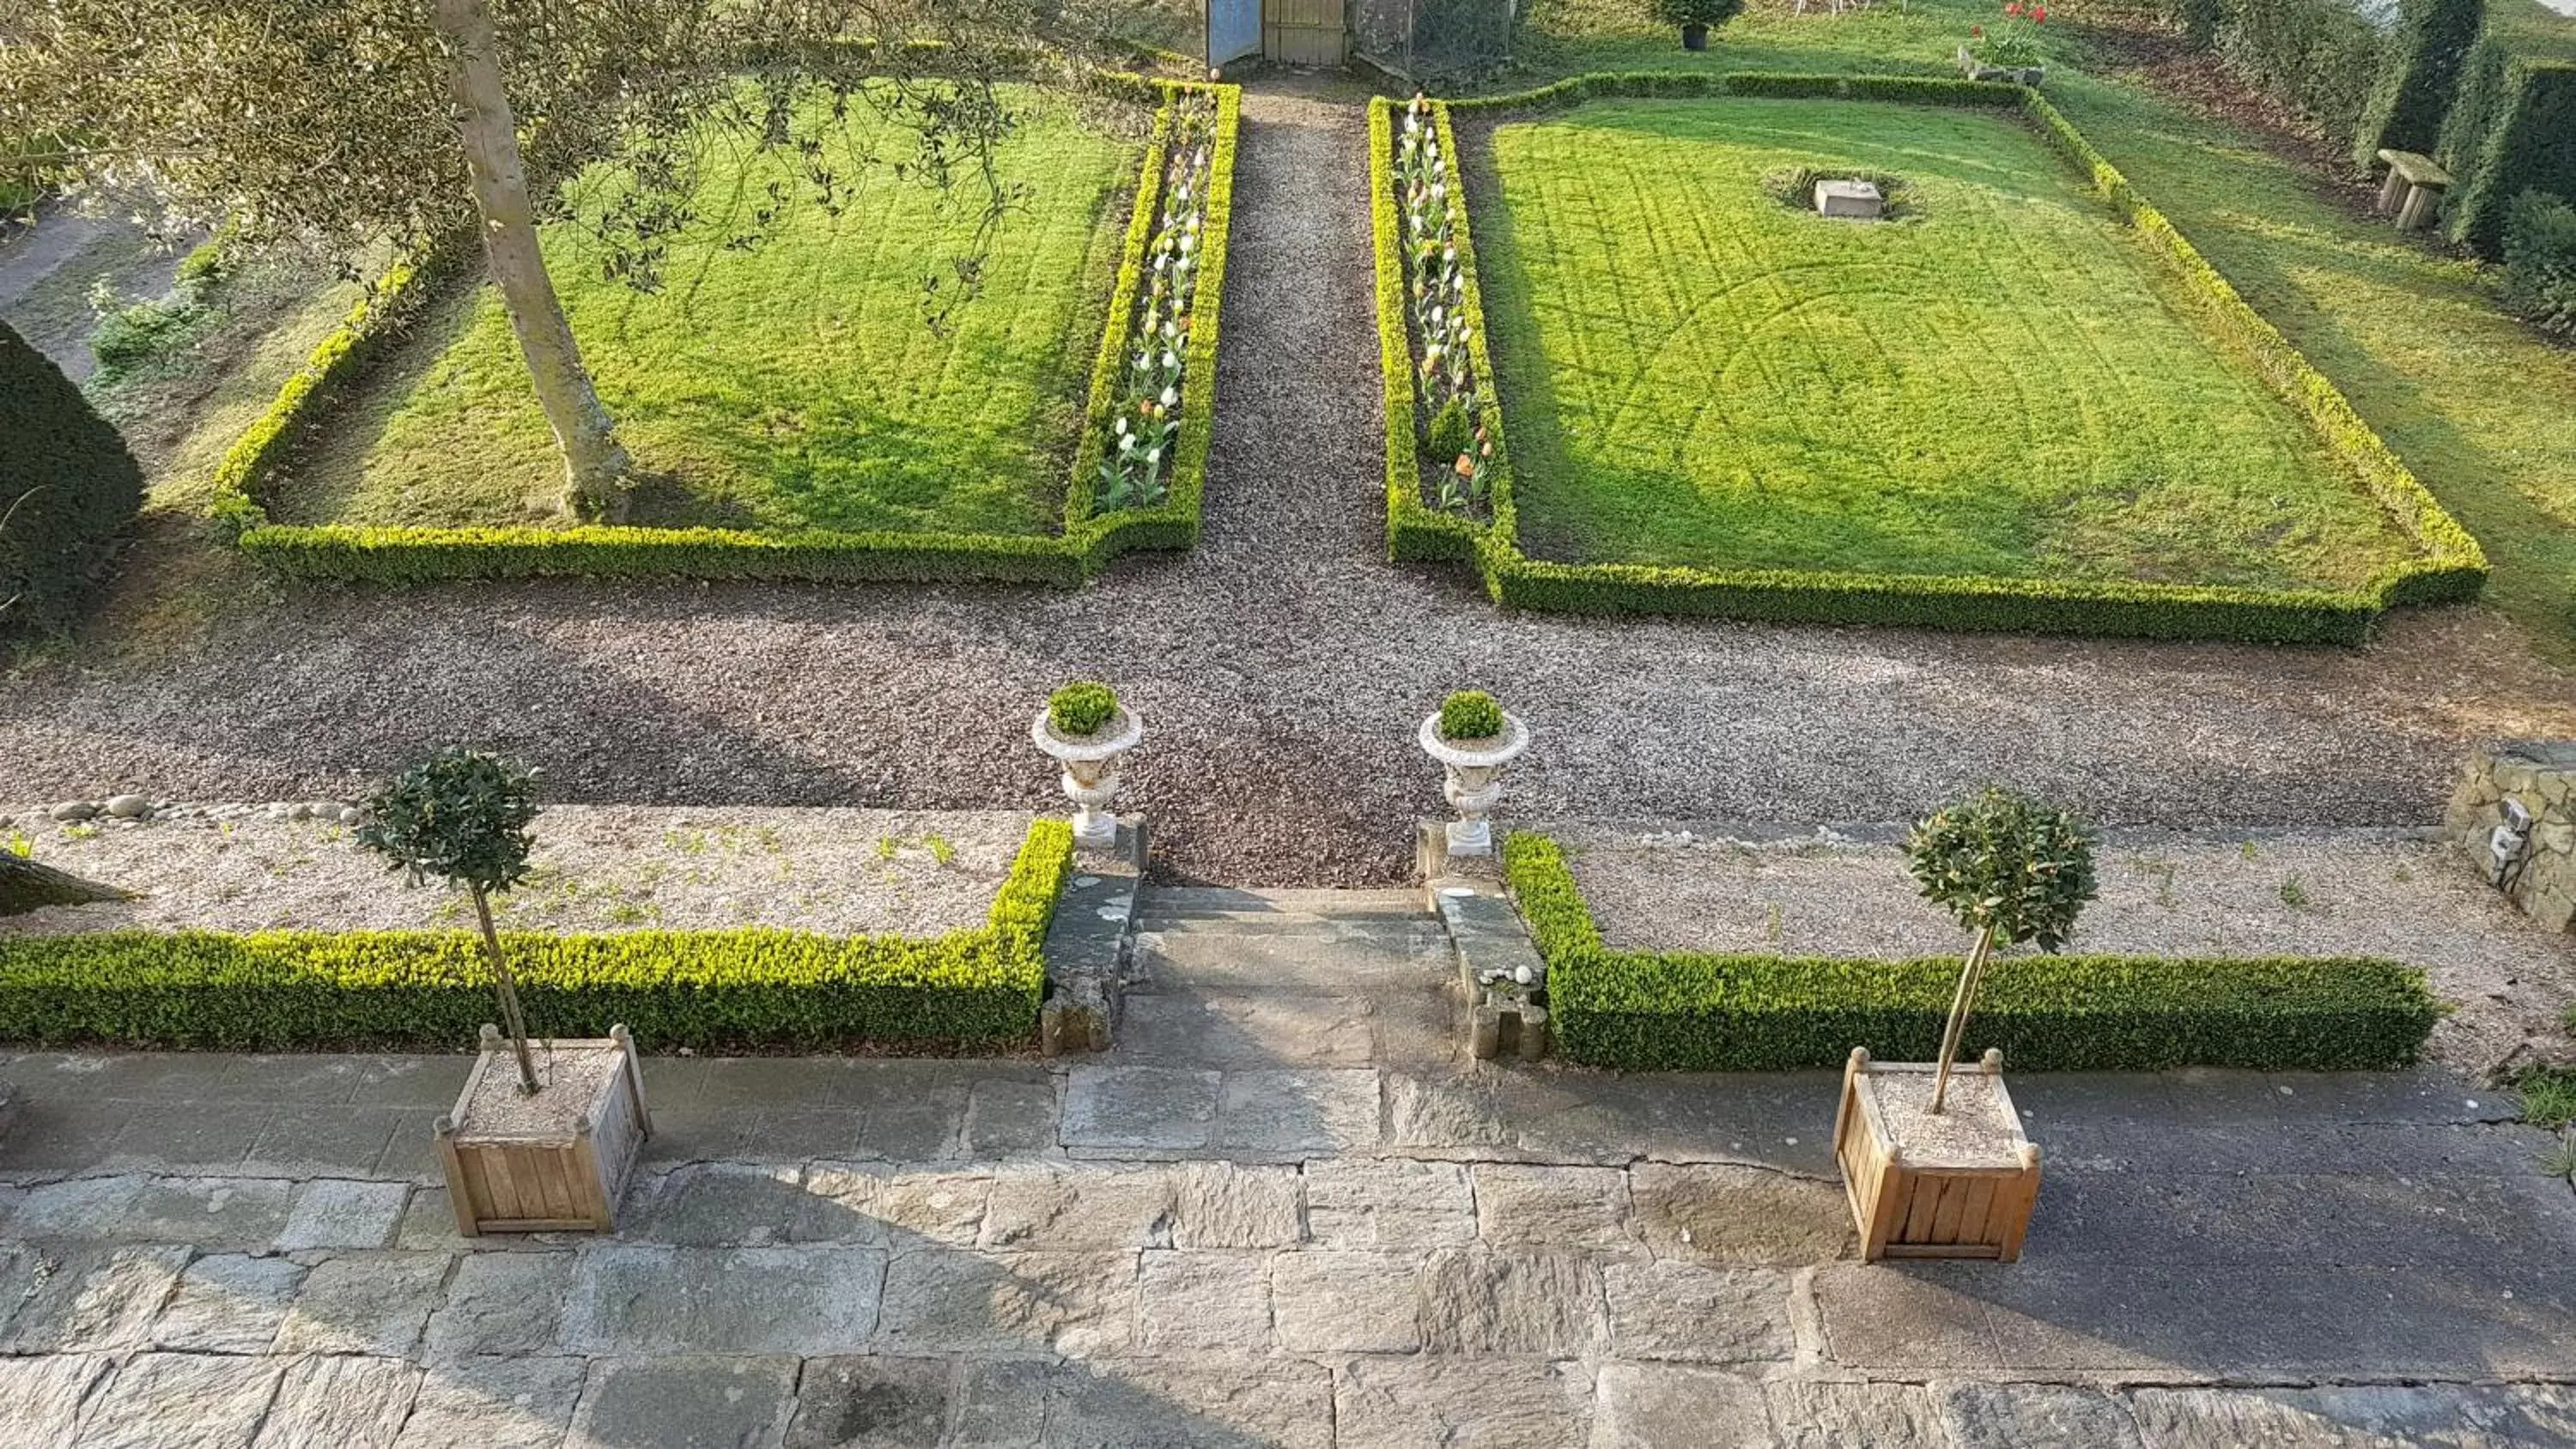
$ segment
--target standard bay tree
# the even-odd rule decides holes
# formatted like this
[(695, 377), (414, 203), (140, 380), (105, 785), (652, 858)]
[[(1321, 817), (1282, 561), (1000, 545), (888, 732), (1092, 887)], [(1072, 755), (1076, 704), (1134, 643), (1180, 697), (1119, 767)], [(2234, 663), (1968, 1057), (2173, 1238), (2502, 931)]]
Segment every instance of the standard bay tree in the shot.
[[(658, 289), (663, 250), (691, 227), (724, 226), (728, 245), (753, 246), (786, 205), (841, 206), (857, 169), (881, 163), (982, 209), (976, 248), (1013, 204), (990, 161), (1012, 121), (1002, 81), (1070, 81), (1086, 69), (1121, 0), (387, 0), (0, 0), (0, 136), (68, 138), (0, 161), (0, 182), (16, 171), (149, 199), (177, 227), (226, 220), (245, 243), (293, 242), (342, 263), (385, 244), (416, 253), (473, 230), (565, 464), (564, 511), (590, 519), (621, 516), (629, 465), (547, 272), (537, 226), (566, 213), (565, 184), (597, 162), (623, 168), (595, 212), (571, 217), (598, 267), (642, 290)], [(688, 203), (699, 154), (748, 144), (789, 157), (799, 186), (763, 199), (750, 218), (699, 218)], [(912, 135), (909, 155), (877, 156), (839, 122), (867, 106)], [(932, 314), (975, 286), (975, 254), (925, 283)]]

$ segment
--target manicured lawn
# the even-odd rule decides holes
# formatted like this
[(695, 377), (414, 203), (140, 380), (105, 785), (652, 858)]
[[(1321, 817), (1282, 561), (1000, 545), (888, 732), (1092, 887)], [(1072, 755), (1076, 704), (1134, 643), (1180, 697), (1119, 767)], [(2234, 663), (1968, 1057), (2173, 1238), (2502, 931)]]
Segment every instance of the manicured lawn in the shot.
[[(1489, 145), (1501, 196), (1478, 220), (1506, 412), (1513, 429), (1524, 547), (1567, 560), (1896, 573), (2078, 578), (2283, 588), (2358, 587), (2413, 547), (2332, 458), (2307, 424), (2198, 323), (2181, 285), (2038, 136), (2007, 115), (1857, 101), (1611, 101), (1498, 127)], [(1761, 185), (1766, 172), (1802, 165), (1904, 176), (1921, 202), (1918, 217), (1877, 225), (1830, 222), (1779, 203)]]
[[(784, 171), (759, 158), (711, 166), (694, 201), (705, 221), (665, 264), (666, 288), (650, 296), (601, 278), (598, 249), (570, 225), (547, 229), (548, 259), (574, 328), (641, 475), (635, 522), (780, 530), (926, 530), (1034, 534), (1054, 531), (1141, 156), (1143, 120), (1115, 135), (1056, 101), (1023, 95), (1023, 124), (1000, 152), (1002, 181), (1027, 191), (997, 232), (985, 268), (986, 288), (935, 333), (923, 319), (923, 282), (965, 246), (977, 205), (893, 174), (910, 138), (895, 132), (876, 138), (885, 162), (863, 173), (840, 215), (800, 204), (765, 244), (749, 252), (721, 247)], [(495, 294), (487, 287), (441, 298), (361, 393), (317, 424), (314, 440), (269, 489), (280, 522), (431, 525), (548, 522), (561, 468)]]
[[(2053, 16), (2043, 43), (2053, 52), (2046, 90), (2060, 108), (2339, 389), (2450, 511), (2481, 540), (2493, 569), (2484, 601), (2514, 617), (2547, 655), (2576, 660), (2576, 426), (2576, 350), (2551, 346), (2494, 308), (2492, 276), (2354, 211), (2343, 193), (2239, 129), (2124, 80), (2103, 76), (2078, 12), (2070, 25)], [(1709, 52), (1691, 56), (1650, 19), (1648, 0), (1537, 0), (1519, 54), (1539, 78), (1596, 70), (1661, 70), (1957, 73), (1943, 62), (1970, 24), (1990, 19), (1998, 7), (1973, 0), (1910, 0), (1904, 12), (1882, 5), (1847, 15), (1791, 14), (1786, 3), (1768, 3), (1717, 31)], [(1526, 73), (1497, 82), (1508, 90), (1531, 84)]]

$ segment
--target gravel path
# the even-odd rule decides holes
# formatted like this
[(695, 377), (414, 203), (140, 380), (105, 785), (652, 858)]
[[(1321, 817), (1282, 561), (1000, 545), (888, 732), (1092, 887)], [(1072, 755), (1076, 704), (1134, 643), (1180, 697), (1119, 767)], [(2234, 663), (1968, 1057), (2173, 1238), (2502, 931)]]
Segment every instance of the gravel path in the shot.
[[(492, 901), (502, 926), (567, 933), (763, 927), (838, 936), (883, 933), (929, 936), (982, 926), (1028, 830), (1029, 816), (1014, 812), (940, 813), (841, 809), (561, 806), (540, 813), (528, 880)], [(33, 809), (0, 805), (0, 845), (25, 843), (38, 862), (134, 893), (134, 900), (42, 909), (0, 919), (0, 939), (120, 930), (462, 929), (474, 920), (464, 895), (436, 887), (411, 888), (338, 823), (277, 818), (250, 807), (143, 821), (109, 819), (66, 825), (45, 820)]]
[[(2481, 882), (2457, 845), (2410, 831), (2300, 831), (2235, 835), (2130, 830), (2106, 837), (2097, 860), (2098, 899), (2086, 909), (2069, 950), (2108, 953), (2388, 957), (2424, 968), (2436, 992), (2457, 1007), (2434, 1031), (2432, 1054), (2473, 1078), (2509, 1075), (2532, 1063), (2576, 1060), (2564, 1016), (2576, 999), (2576, 944), (2535, 924)], [(1921, 898), (1892, 838), (1821, 840), (1708, 826), (1689, 833), (1603, 824), (1555, 830), (1607, 942), (1617, 947), (1898, 959), (1959, 952), (1967, 939), (1949, 918)]]
[(1533, 722), (1539, 742), (1507, 781), (1506, 813), (1553, 817), (1896, 820), (1990, 778), (2066, 796), (2109, 824), (2409, 824), (2435, 818), (2449, 772), (2475, 735), (2576, 732), (2576, 697), (2493, 616), (2458, 610), (2403, 620), (2368, 654), (1502, 615), (1462, 578), (1400, 571), (1383, 563), (1380, 408), (1365, 188), (1365, 120), (1353, 93), (1290, 80), (1247, 97), (1205, 543), (1186, 559), (1137, 561), (1079, 594), (968, 588), (532, 584), (238, 600), (212, 638), (139, 660), (60, 664), (0, 691), (0, 799), (138, 791), (197, 799), (335, 797), (429, 743), (459, 738), (507, 748), (545, 766), (559, 800), (1022, 808), (1048, 803), (1054, 778), (1027, 743), (1025, 721), (1047, 689), (1078, 673), (1112, 679), (1148, 722), (1126, 801), (1150, 813), (1165, 875), (1238, 884), (1373, 885), (1410, 870), (1410, 818), (1440, 809), (1437, 773), (1412, 744), (1413, 724), (1453, 686), (1489, 686)]

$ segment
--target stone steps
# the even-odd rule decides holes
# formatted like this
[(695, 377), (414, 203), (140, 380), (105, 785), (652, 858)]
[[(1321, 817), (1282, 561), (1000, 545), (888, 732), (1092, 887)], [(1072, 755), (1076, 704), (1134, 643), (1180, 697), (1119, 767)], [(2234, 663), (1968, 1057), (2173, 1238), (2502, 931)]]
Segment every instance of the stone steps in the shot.
[(1140, 904), (1140, 922), (1173, 922), (1256, 923), (1261, 922), (1312, 923), (1374, 918), (1421, 920), (1429, 916), (1422, 896), (1415, 891), (1262, 890), (1198, 887), (1153, 887)]

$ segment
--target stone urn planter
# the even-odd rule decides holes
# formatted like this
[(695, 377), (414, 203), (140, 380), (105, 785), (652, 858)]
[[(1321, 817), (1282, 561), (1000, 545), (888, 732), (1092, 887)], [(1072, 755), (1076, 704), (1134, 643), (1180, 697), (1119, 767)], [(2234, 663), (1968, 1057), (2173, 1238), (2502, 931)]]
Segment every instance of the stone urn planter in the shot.
[(460, 1233), (613, 1230), (616, 1207), (651, 1130), (635, 1049), (625, 1026), (613, 1027), (609, 1038), (554, 1041), (543, 1051), (539, 1091), (527, 1094), (517, 1079), (512, 1049), (493, 1025), (484, 1026), (480, 1055), (451, 1113), (436, 1121), (436, 1142)]
[(1108, 809), (1117, 789), (1119, 760), (1142, 741), (1142, 724), (1135, 712), (1120, 703), (1105, 723), (1089, 733), (1068, 733), (1055, 722), (1052, 708), (1039, 711), (1031, 725), (1031, 737), (1039, 750), (1060, 764), (1062, 789), (1076, 808), (1071, 818), (1078, 848), (1107, 850), (1116, 844), (1117, 819)]
[(1990, 65), (1976, 58), (1964, 44), (1956, 51), (1956, 59), (1964, 75), (1973, 81), (2010, 83), (2036, 87), (2043, 82), (2046, 66), (2009, 67)]
[(1979, 1063), (1951, 1075), (1944, 1111), (1928, 1112), (1939, 1067), (1931, 1063), (1877, 1063), (1856, 1047), (1847, 1064), (1833, 1141), (1867, 1262), (1887, 1258), (1972, 1258), (2017, 1261), (2038, 1191), (2039, 1150), (2026, 1140), (2001, 1074), (2001, 1052), (1990, 1049)]
[(1525, 722), (1507, 712), (1500, 712), (1501, 732), (1490, 737), (1458, 739), (1443, 736), (1443, 710), (1424, 719), (1417, 738), (1424, 751), (1445, 767), (1444, 797), (1460, 816), (1445, 826), (1448, 853), (1455, 858), (1494, 855), (1490, 818), (1500, 796), (1498, 777), (1503, 767), (1526, 751), (1531, 737)]

